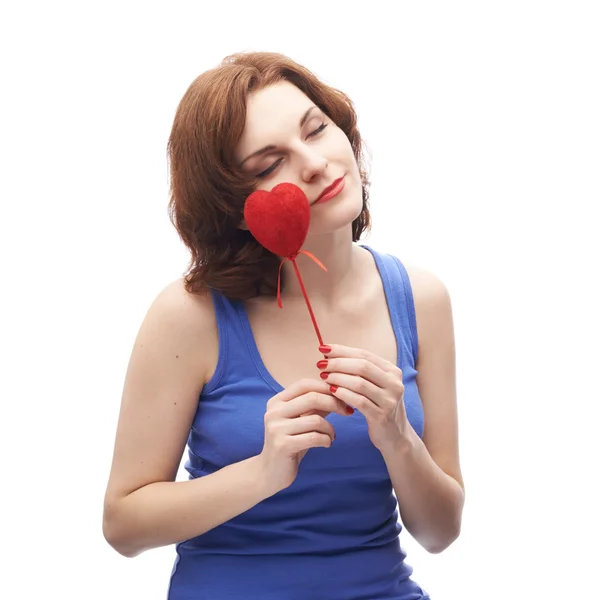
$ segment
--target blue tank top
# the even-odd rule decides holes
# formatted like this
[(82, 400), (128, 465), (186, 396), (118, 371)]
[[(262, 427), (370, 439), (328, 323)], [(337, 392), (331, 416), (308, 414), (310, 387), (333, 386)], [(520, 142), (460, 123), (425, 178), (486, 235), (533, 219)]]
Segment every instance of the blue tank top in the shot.
[[(329, 448), (310, 448), (300, 465), (294, 484), (239, 515), (202, 535), (177, 544), (169, 589), (168, 600), (424, 600), (430, 598), (411, 578), (412, 572), (399, 541), (400, 526), (396, 499), (383, 457), (370, 441), (365, 418), (357, 411), (351, 416), (328, 415), (336, 431), (336, 442)], [(264, 440), (264, 416), (268, 399), (283, 389), (264, 367), (254, 339), (243, 301), (231, 301), (216, 291), (213, 295), (219, 336), (219, 355), (215, 373), (203, 389), (188, 440), (188, 458), (185, 467), (192, 479), (210, 474), (226, 466), (260, 454)], [(423, 432), (423, 410), (416, 383), (417, 333), (412, 289), (404, 265), (395, 257), (378, 253), (364, 246), (373, 254), (383, 285), (397, 343), (398, 366), (402, 369), (407, 417), (420, 438)]]

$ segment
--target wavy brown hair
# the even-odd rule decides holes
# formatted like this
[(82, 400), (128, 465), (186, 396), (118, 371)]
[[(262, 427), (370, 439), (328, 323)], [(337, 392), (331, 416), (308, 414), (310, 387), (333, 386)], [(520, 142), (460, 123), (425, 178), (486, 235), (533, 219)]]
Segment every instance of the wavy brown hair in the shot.
[(218, 290), (229, 298), (242, 300), (261, 295), (275, 295), (279, 258), (262, 247), (247, 230), (240, 229), (245, 200), (259, 182), (237, 168), (234, 152), (245, 127), (247, 98), (253, 92), (283, 80), (291, 82), (312, 100), (348, 137), (357, 161), (363, 185), (363, 211), (352, 224), (353, 241), (358, 241), (370, 227), (370, 215), (368, 207), (368, 180), (362, 140), (357, 127), (357, 116), (352, 102), (344, 93), (323, 83), (311, 72), (284, 55), (265, 52), (235, 53), (223, 59), (219, 66), (203, 73), (192, 82), (179, 103), (168, 142), (168, 156), (170, 171), (169, 218), (192, 255), (184, 280), (187, 292), (196, 293), (207, 288)]

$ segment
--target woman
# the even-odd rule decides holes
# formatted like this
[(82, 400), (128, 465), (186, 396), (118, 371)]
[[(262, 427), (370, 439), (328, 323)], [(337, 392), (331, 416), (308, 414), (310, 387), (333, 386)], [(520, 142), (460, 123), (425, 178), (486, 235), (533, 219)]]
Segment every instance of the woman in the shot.
[[(464, 494), (459, 462), (452, 313), (448, 292), (436, 276), (356, 243), (369, 226), (368, 185), (354, 109), (349, 99), (288, 58), (274, 53), (235, 54), (193, 81), (179, 105), (169, 141), (172, 221), (193, 257), (187, 276), (168, 285), (153, 302), (138, 333), (126, 377), (111, 473), (105, 497), (104, 536), (119, 553), (131, 557), (153, 547), (176, 544), (177, 554), (169, 588), (169, 599), (324, 600), (429, 598), (412, 579), (398, 536), (402, 524), (429, 552), (441, 552), (459, 536)], [(326, 264), (327, 273), (300, 255), (299, 266), (326, 343), (319, 348), (302, 293), (289, 261), (283, 267), (282, 311), (275, 298), (279, 259), (257, 244), (243, 222), (244, 201), (254, 189), (270, 190), (281, 181), (299, 185), (311, 203), (311, 227), (304, 247)], [(189, 481), (174, 482), (187, 441)]]

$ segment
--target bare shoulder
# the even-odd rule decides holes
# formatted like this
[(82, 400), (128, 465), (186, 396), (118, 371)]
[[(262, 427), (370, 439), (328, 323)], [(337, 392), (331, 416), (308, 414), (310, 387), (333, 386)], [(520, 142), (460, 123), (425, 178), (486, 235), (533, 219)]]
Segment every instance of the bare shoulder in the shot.
[(187, 291), (183, 278), (178, 278), (167, 285), (156, 298), (156, 302), (167, 310), (174, 319), (181, 319), (186, 326), (191, 327), (194, 333), (217, 333), (214, 305), (210, 291), (206, 289), (194, 294)]
[(171, 348), (171, 355), (182, 362), (188, 362), (204, 383), (209, 380), (215, 367), (218, 354), (218, 333), (214, 306), (210, 292), (206, 290), (198, 294), (192, 294), (186, 290), (183, 277), (171, 282), (163, 288), (151, 304), (140, 330), (140, 336), (145, 335), (162, 345), (162, 352), (168, 352)]
[(415, 310), (418, 312), (425, 312), (441, 308), (445, 305), (450, 304), (450, 294), (444, 282), (435, 274), (429, 270), (419, 266), (410, 264), (404, 264), (410, 280), (415, 304)]
[(443, 340), (454, 352), (454, 341), (452, 307), (450, 294), (445, 284), (436, 274), (422, 267), (414, 265), (405, 265), (411, 284), (415, 308), (419, 346), (419, 362), (434, 351), (434, 347), (439, 345)]
[(419, 266), (406, 264), (405, 267), (411, 283), (416, 315), (419, 352), (418, 363), (422, 362), (422, 357), (431, 350), (431, 346), (439, 342), (440, 336), (445, 336), (447, 344), (454, 346), (452, 306), (449, 290), (441, 278), (429, 270)]

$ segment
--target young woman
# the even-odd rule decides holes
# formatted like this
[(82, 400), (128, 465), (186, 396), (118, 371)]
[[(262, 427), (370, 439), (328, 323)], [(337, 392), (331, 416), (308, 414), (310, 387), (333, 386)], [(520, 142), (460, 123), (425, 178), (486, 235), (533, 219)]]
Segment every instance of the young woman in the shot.
[[(244, 600), (405, 600), (429, 598), (414, 580), (399, 541), (400, 522), (427, 551), (440, 553), (459, 536), (464, 498), (458, 448), (454, 338), (450, 299), (443, 282), (426, 270), (405, 266), (400, 260), (357, 243), (370, 224), (367, 175), (352, 101), (288, 58), (275, 53), (244, 53), (231, 56), (193, 82), (178, 106), (169, 142), (172, 220), (192, 256), (186, 276), (166, 286), (151, 305), (137, 337), (126, 376), (111, 473), (105, 497), (104, 536), (124, 556), (132, 557), (150, 548), (176, 544), (177, 554), (169, 588), (169, 600), (213, 599)], [(298, 263), (326, 344), (320, 348), (292, 264), (283, 264), (282, 310), (275, 299), (279, 259), (256, 243), (243, 221), (244, 201), (254, 189), (270, 190), (281, 181), (298, 185), (310, 201), (311, 223), (305, 247), (327, 266), (327, 273), (301, 255)], [(174, 481), (187, 442), (189, 481)]]

